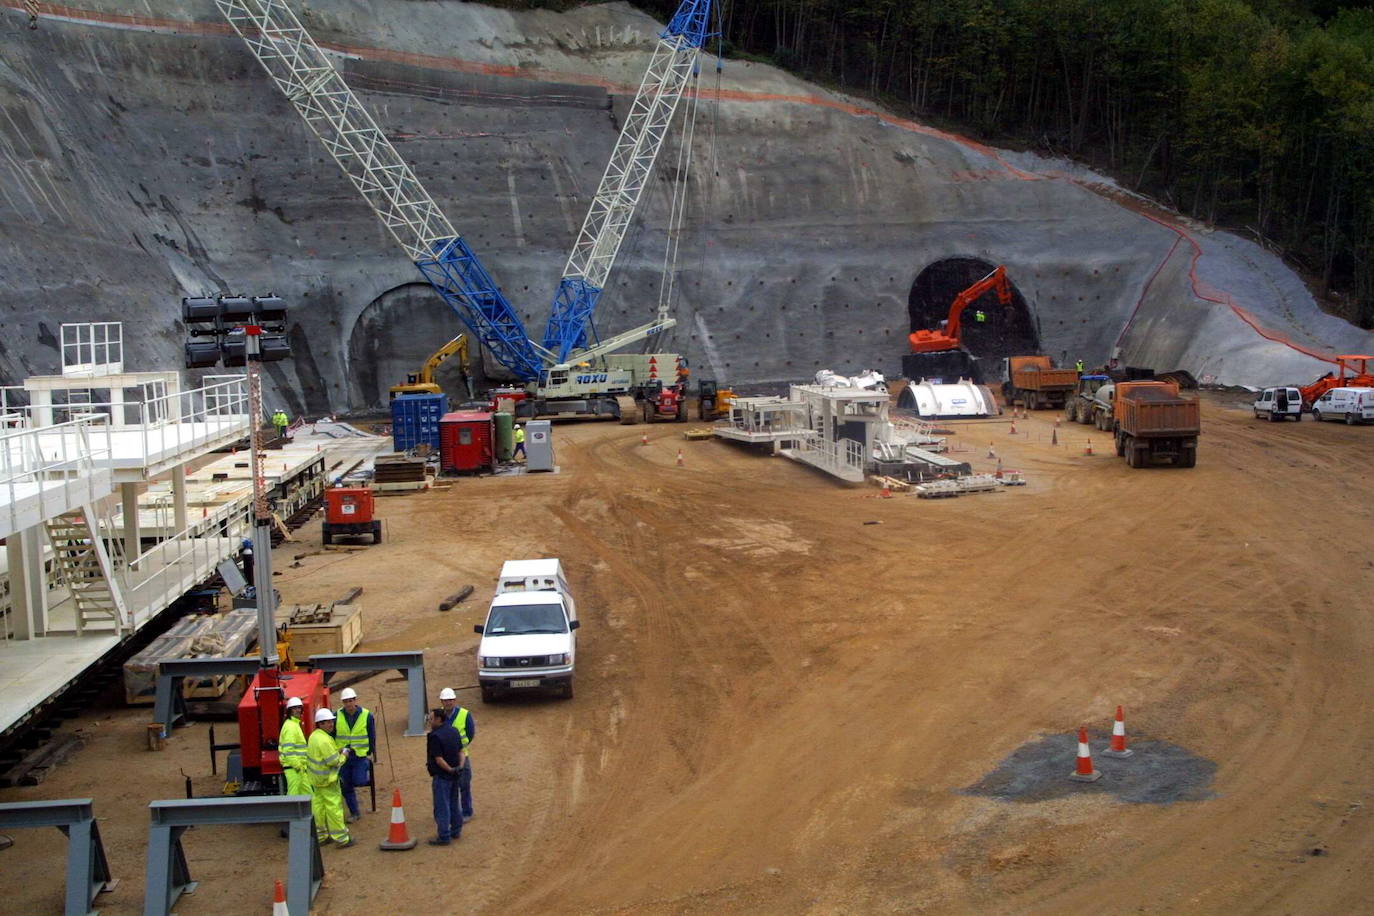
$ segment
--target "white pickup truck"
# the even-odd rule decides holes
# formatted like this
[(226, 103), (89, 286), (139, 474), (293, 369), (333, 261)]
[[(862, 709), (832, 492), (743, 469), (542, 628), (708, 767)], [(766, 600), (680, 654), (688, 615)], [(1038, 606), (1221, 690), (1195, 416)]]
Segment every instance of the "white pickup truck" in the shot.
[(473, 627), (482, 637), (478, 647), (478, 677), (483, 702), (492, 702), (510, 692), (556, 690), (565, 698), (572, 698), (578, 622), (575, 603), (558, 559), (512, 560), (504, 562), (485, 624)]

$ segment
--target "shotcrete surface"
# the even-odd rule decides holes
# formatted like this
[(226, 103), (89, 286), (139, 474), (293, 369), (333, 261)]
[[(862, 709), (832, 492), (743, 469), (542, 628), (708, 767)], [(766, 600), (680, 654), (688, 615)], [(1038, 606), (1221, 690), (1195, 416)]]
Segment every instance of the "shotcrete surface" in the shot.
[[(1306, 383), (1329, 369), (1330, 354), (1374, 349), (1371, 335), (1320, 312), (1298, 277), (1258, 245), (1139, 206), (1104, 178), (1062, 162), (995, 150), (882, 111), (752, 62), (727, 61), (720, 75), (707, 55), (699, 82), (700, 102), (677, 279), (679, 328), (661, 346), (686, 353), (700, 375), (739, 385), (808, 379), (818, 368), (897, 370), (909, 330), (906, 301), (917, 275), (935, 261), (957, 257), (1004, 264), (1038, 324), (1044, 350), (1059, 359), (1183, 368), (1226, 384)], [(56, 368), (56, 325), (67, 320), (124, 319), (132, 365), (174, 365), (184, 335), (175, 318), (183, 294), (275, 291), (297, 304), (296, 361), (273, 368), (273, 390), (294, 415), (384, 403), (386, 389), (461, 325), (420, 279), (208, 0), (82, 1), (28, 31), (20, 0), (3, 0), (0, 123), (0, 331), (0, 381)], [(511, 12), (455, 2), (323, 0), (304, 7), (304, 19), (456, 225), (487, 262), (535, 336), (660, 24), (620, 3), (586, 7), (567, 14)], [(671, 186), (678, 176), (676, 136), (661, 159), (600, 308), (599, 330), (606, 335), (648, 321), (659, 299)]]

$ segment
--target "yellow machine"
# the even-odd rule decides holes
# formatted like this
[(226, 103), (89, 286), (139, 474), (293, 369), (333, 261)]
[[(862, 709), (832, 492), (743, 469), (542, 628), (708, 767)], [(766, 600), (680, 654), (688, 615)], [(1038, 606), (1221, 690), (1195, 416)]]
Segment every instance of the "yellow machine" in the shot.
[(700, 420), (713, 420), (725, 417), (730, 414), (731, 407), (736, 396), (732, 389), (718, 386), (714, 380), (703, 379), (699, 382), (698, 403)]
[(391, 387), (389, 391), (391, 400), (400, 395), (415, 394), (434, 394), (441, 393), (441, 389), (435, 381), (435, 373), (440, 364), (455, 354), (459, 356), (462, 367), (463, 380), (469, 397), (472, 397), (470, 353), (466, 336), (461, 334), (445, 344), (429, 356), (417, 373), (408, 373), (406, 382)]

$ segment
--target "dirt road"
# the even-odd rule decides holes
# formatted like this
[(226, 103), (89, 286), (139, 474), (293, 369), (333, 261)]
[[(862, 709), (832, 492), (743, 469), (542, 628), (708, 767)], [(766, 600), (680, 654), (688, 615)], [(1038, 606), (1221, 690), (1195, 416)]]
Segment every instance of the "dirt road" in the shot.
[[(456, 847), (384, 854), (385, 809), (357, 824), (358, 848), (324, 851), (328, 874), (316, 912), (1078, 912), (1363, 911), (1371, 895), (1371, 718), (1374, 489), (1368, 470), (1374, 430), (1326, 424), (1272, 425), (1210, 400), (1197, 469), (1133, 471), (1112, 455), (1107, 435), (1075, 426), (1050, 446), (1051, 413), (1023, 421), (961, 425), (955, 440), (980, 467), (989, 446), (1031, 479), (1027, 488), (953, 500), (879, 499), (793, 464), (719, 442), (683, 443), (677, 426), (629, 427), (595, 423), (557, 426), (559, 475), (459, 480), (446, 490), (380, 501), (387, 541), (364, 552), (311, 556), (289, 569), (296, 544), (277, 551), (285, 601), (324, 601), (362, 584), (369, 650), (424, 648), (430, 688), (475, 685), (473, 625), (502, 559), (559, 555), (570, 571), (582, 611), (577, 698), (481, 705), (474, 690), (463, 691), (480, 727), (474, 753), (476, 814)], [(1022, 743), (1084, 723), (1105, 728), (1117, 703), (1127, 707), (1131, 732), (1174, 742), (1218, 765), (1210, 800), (1138, 806), (1095, 795), (1028, 804), (962, 794)], [(146, 712), (112, 709), (81, 720), (93, 743), (40, 788), (0, 792), (0, 800), (93, 795), (120, 888), (100, 902), (106, 913), (140, 912), (148, 799), (180, 794), (180, 766), (210, 793), (203, 723), (181, 731), (161, 755), (141, 750)], [(264, 912), (286, 848), (269, 829), (194, 830), (185, 843), (200, 890), (177, 905), (178, 913)], [(388, 712), (379, 796), (401, 787), (413, 835), (432, 833), (421, 740), (401, 738), (405, 686), (380, 676), (358, 686), (365, 704)], [(56, 911), (61, 892), (54, 869), (33, 856), (63, 854), (60, 834), (30, 831), (0, 857), (0, 892), (27, 911)], [(436, 603), (467, 582), (478, 594), (447, 614)]]

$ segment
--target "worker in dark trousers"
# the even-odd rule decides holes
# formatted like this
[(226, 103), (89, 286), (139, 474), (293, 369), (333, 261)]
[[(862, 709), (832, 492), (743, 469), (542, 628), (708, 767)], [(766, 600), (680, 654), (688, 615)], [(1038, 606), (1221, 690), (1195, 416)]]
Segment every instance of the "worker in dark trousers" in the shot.
[(459, 734), (464, 755), (463, 768), (459, 778), (461, 799), (462, 814), (465, 819), (471, 819), (473, 814), (472, 789), (472, 774), (470, 754), (470, 745), (475, 736), (475, 721), (469, 710), (457, 704), (456, 695), (452, 688), (444, 688), (439, 695), (444, 708), (447, 723), (453, 726)]
[(272, 422), (275, 428), (278, 438), (285, 438), (287, 429), (289, 425), (289, 418), (285, 411), (281, 410), (277, 410), (272, 417)]
[(459, 775), (462, 770), (464, 755), (461, 748), (461, 740), (456, 730), (447, 723), (445, 710), (441, 708), (431, 709), (429, 720), (430, 730), (427, 737), (426, 766), (432, 782), (433, 802), (433, 813), (436, 825), (436, 836), (426, 842), (432, 846), (445, 846), (461, 836), (463, 821), (459, 800)]
[(514, 431), (514, 448), (512, 458), (517, 455), (527, 460), (527, 455), (525, 447), (526, 433), (523, 426), (516, 424)]
[(351, 688), (345, 688), (340, 695), (343, 706), (336, 723), (335, 738), (340, 747), (352, 749), (352, 753), (340, 771), (340, 782), (343, 798), (348, 810), (346, 822), (351, 823), (357, 821), (361, 814), (356, 792), (357, 787), (371, 784), (371, 755), (376, 746), (375, 723), (370, 711), (359, 704), (356, 692)]
[(1076, 371), (1081, 375), (1084, 371), (1085, 366), (1083, 360), (1076, 360)]

